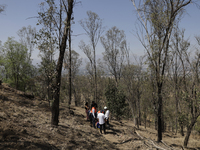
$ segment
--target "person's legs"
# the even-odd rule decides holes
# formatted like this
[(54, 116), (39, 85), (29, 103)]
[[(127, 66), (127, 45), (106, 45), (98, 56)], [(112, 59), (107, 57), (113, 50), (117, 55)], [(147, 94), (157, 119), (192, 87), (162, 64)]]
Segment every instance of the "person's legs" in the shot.
[(95, 119), (92, 114), (93, 127), (96, 128), (95, 125)]
[(87, 109), (87, 121), (89, 121), (89, 111)]
[(93, 120), (92, 119), (93, 117), (91, 113), (89, 117), (90, 117), (90, 125), (92, 128), (92, 122)]
[(104, 134), (106, 134), (106, 128), (105, 123), (101, 126), (103, 126)]
[(100, 125), (100, 132), (102, 135), (102, 126), (104, 125)]
[(85, 110), (86, 114), (86, 118), (88, 121), (88, 115), (87, 110)]
[(107, 118), (106, 121), (106, 125), (105, 125), (109, 130), (110, 125), (109, 127), (109, 118)]
[(107, 118), (107, 124), (109, 127), (109, 118)]

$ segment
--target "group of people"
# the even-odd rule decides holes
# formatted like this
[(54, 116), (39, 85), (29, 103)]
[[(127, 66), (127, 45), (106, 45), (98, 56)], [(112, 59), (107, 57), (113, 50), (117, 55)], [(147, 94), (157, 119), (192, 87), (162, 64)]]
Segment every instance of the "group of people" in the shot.
[(109, 127), (109, 115), (110, 113), (107, 107), (105, 106), (103, 110), (101, 110), (97, 111), (97, 105), (93, 100), (90, 108), (87, 101), (85, 105), (85, 109), (87, 117), (87, 121), (90, 121), (90, 126), (96, 128), (100, 128), (100, 132), (101, 134), (103, 129), (104, 130), (104, 134), (106, 134), (106, 127)]

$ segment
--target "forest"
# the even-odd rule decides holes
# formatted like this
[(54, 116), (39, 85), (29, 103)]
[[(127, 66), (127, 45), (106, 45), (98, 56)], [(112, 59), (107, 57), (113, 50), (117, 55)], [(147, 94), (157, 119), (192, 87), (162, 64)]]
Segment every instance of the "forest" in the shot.
[[(80, 40), (79, 47), (87, 57), (87, 63), (83, 63), (81, 56), (72, 47), (71, 35), (74, 22), (73, 14), (74, 8), (77, 2), (74, 0), (45, 0), (40, 5), (39, 12), (37, 17), (38, 21), (37, 26), (42, 27), (38, 30), (31, 26), (23, 27), (17, 32), (19, 40), (9, 36), (5, 43), (0, 42), (0, 76), (1, 82), (6, 83), (11, 87), (24, 92), (34, 97), (39, 97), (47, 101), (51, 109), (51, 126), (59, 126), (59, 121), (60, 107), (65, 105), (65, 109), (70, 109), (73, 102), (76, 107), (84, 107), (86, 101), (90, 104), (94, 100), (97, 104), (99, 110), (108, 105), (113, 120), (131, 120), (138, 130), (141, 126), (150, 127), (157, 131), (157, 141), (162, 142), (164, 132), (169, 131), (184, 137), (183, 145), (187, 147), (191, 134), (195, 134), (200, 135), (200, 69), (200, 35), (195, 35), (196, 44), (194, 47), (186, 37), (184, 29), (179, 28), (179, 24), (188, 6), (195, 2), (192, 0), (156, 0), (152, 1), (148, 0), (130, 0), (130, 4), (135, 8), (138, 18), (138, 28), (137, 37), (145, 50), (145, 55), (141, 56), (133, 56), (127, 42), (125, 32), (117, 27), (117, 25), (105, 31), (104, 25), (101, 18), (94, 12), (87, 10), (87, 18), (83, 19), (78, 22), (84, 30), (89, 40), (88, 44), (84, 40)], [(31, 57), (34, 49), (39, 49), (40, 64), (34, 66)], [(101, 59), (97, 59), (96, 55), (98, 42), (104, 49)], [(0, 13), (7, 9), (0, 3)]]

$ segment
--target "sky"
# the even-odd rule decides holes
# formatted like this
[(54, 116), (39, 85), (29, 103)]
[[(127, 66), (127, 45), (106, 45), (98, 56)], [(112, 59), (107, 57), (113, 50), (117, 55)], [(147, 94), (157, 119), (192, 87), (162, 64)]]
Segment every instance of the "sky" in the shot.
[[(128, 45), (132, 54), (140, 56), (144, 54), (145, 52), (140, 42), (134, 34), (136, 30), (135, 26), (138, 21), (136, 12), (132, 3), (130, 0), (82, 0), (81, 3), (76, 4), (74, 11), (74, 18), (75, 24), (72, 25), (73, 35), (80, 35), (78, 36), (72, 36), (72, 49), (79, 53), (82, 58), (86, 57), (84, 53), (80, 50), (78, 46), (81, 40), (87, 43), (90, 42), (85, 34), (85, 32), (80, 25), (79, 22), (82, 19), (87, 18), (86, 12), (89, 11), (95, 12), (103, 20), (103, 24), (106, 28), (105, 31), (109, 30), (111, 27), (115, 26), (119, 28), (120, 30), (124, 30), (125, 32)], [(15, 37), (15, 40), (18, 40), (17, 31), (24, 27), (31, 25), (32, 27), (36, 27), (37, 21), (34, 17), (38, 16), (39, 8), (39, 4), (44, 0), (0, 0), (0, 5), (6, 5), (5, 11), (0, 14), (0, 40), (3, 43), (7, 41), (8, 37)], [(200, 36), (200, 10), (193, 3), (192, 5), (186, 7), (187, 12), (182, 19), (180, 25), (181, 28), (185, 29), (185, 34), (186, 38), (189, 38), (192, 44), (195, 45), (195, 40), (194, 36), (198, 35)], [(99, 40), (96, 51), (96, 55), (101, 56), (104, 50)], [(39, 52), (36, 48), (31, 56), (35, 61), (39, 60), (38, 56)]]

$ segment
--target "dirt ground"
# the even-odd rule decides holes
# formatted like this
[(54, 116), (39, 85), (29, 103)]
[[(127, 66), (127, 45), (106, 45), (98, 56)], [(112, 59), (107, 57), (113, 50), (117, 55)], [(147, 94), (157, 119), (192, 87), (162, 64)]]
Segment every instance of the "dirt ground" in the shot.
[(64, 103), (60, 103), (60, 108), (59, 127), (52, 127), (50, 123), (51, 119), (51, 112), (47, 102), (37, 98), (34, 98), (21, 92), (11, 88), (4, 84), (0, 86), (0, 150), (46, 150), (69, 150), (100, 149), (135, 150), (152, 150), (156, 149), (177, 150), (181, 149), (200, 150), (200, 136), (191, 136), (189, 141), (188, 148), (183, 148), (182, 146), (184, 138), (179, 135), (175, 135), (170, 132), (163, 133), (163, 143), (156, 143), (156, 131), (150, 128), (145, 128), (142, 126), (137, 130), (131, 121), (122, 120), (121, 123), (113, 120), (110, 122), (111, 126), (107, 131), (107, 134), (100, 134), (99, 130), (89, 126), (89, 121), (86, 121), (85, 109), (84, 108), (72, 106), (72, 107), (69, 111)]

